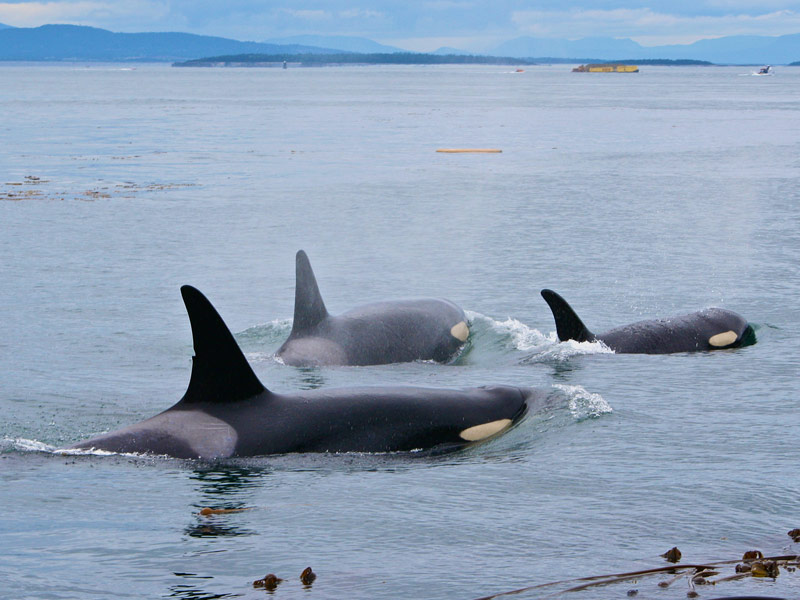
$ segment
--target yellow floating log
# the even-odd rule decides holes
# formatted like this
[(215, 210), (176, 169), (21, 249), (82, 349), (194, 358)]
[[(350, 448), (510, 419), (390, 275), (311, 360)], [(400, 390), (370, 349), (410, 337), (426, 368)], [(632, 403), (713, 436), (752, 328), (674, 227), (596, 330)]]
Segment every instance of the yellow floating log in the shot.
[(442, 148), (436, 150), (436, 152), (443, 153), (502, 153), (502, 149), (477, 148), (455, 149)]

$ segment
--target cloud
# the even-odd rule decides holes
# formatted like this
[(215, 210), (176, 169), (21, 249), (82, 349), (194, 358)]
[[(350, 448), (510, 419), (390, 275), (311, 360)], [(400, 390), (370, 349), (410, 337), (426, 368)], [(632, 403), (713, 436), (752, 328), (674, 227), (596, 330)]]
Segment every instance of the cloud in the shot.
[(385, 18), (385, 14), (378, 11), (367, 9), (360, 9), (354, 8), (352, 9), (344, 10), (338, 12), (338, 16), (344, 19), (381, 19)]
[(450, 45), (477, 50), (523, 35), (574, 39), (593, 36), (630, 38), (646, 45), (693, 42), (698, 39), (740, 34), (781, 35), (800, 31), (800, 6), (797, 0), (672, 0), (668, 3), (646, 3), (641, 0), (481, 0), (269, 0), (104, 0), (0, 0), (0, 22), (23, 27), (33, 27), (49, 23), (71, 23), (101, 27), (115, 31), (180, 31), (254, 40), (301, 34), (329, 34), (362, 36), (389, 43), (393, 40), (405, 40), (404, 46)]
[(138, 22), (151, 23), (166, 17), (170, 11), (164, 2), (153, 0), (127, 0), (123, 2), (108, 1), (44, 2), (0, 3), (0, 22), (20, 27), (34, 27), (50, 23), (78, 23), (87, 25), (104, 26), (124, 20), (134, 19)]
[(324, 10), (300, 10), (284, 8), (280, 8), (277, 12), (283, 13), (295, 19), (306, 21), (312, 21), (331, 20), (332, 14)]
[(462, 11), (475, 9), (479, 3), (474, 0), (429, 0), (424, 3), (424, 11), (433, 10), (441, 11), (450, 10), (458, 10)]
[(758, 13), (766, 11), (790, 10), (797, 7), (797, 0), (712, 0), (705, 0), (704, 4), (711, 9), (720, 9), (725, 12), (737, 11), (741, 13)]
[(800, 12), (786, 9), (760, 14), (683, 15), (657, 12), (647, 8), (630, 9), (543, 11), (522, 10), (513, 13), (512, 20), (523, 34), (536, 36), (574, 39), (597, 36), (633, 39), (644, 45), (679, 43), (690, 43), (700, 39), (733, 35), (779, 35), (795, 33), (800, 29)]

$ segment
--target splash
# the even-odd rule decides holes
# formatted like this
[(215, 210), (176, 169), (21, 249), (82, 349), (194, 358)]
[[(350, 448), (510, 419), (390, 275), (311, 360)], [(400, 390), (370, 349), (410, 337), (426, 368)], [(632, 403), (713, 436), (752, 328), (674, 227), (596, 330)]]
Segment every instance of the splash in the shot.
[(555, 332), (551, 333), (552, 344), (527, 358), (524, 362), (529, 363), (534, 362), (565, 361), (575, 356), (599, 354), (613, 354), (613, 351), (600, 341), (590, 342), (578, 342), (574, 340), (568, 340), (564, 342), (559, 342)]
[(614, 352), (601, 342), (578, 342), (571, 340), (560, 342), (555, 331), (546, 334), (514, 318), (510, 317), (502, 321), (474, 312), (466, 312), (472, 324), (474, 343), (477, 347), (494, 345), (502, 347), (506, 350), (517, 351), (527, 353), (522, 363), (550, 362), (555, 361), (559, 362), (567, 360), (575, 356), (612, 353)]
[(54, 447), (39, 441), (22, 438), (3, 438), (0, 444), (0, 450), (5, 451), (32, 452), (52, 452), (56, 449)]
[(267, 323), (261, 324), (248, 328), (241, 332), (235, 334), (236, 341), (245, 346), (250, 345), (258, 345), (266, 343), (271, 344), (276, 344), (285, 340), (292, 328), (292, 319), (275, 319)]
[(499, 321), (485, 315), (467, 310), (467, 315), (473, 326), (474, 332), (480, 337), (481, 333), (488, 333), (498, 337), (514, 350), (527, 351), (556, 342), (555, 338), (546, 336), (536, 329), (530, 327), (518, 320), (510, 317), (503, 321)]
[(284, 364), (282, 360), (274, 354), (269, 352), (246, 352), (245, 355), (248, 361), (256, 363), (261, 362), (274, 361), (279, 363)]
[(497, 330), (504, 333), (509, 336), (515, 349), (522, 351), (526, 351), (537, 348), (545, 344), (552, 343), (554, 340), (543, 334), (539, 330), (530, 327), (516, 319), (510, 317), (503, 321), (496, 321), (494, 325)]
[(52, 454), (71, 456), (111, 456), (115, 455), (128, 456), (144, 456), (136, 453), (122, 453), (114, 452), (93, 448), (82, 448), (80, 449), (56, 449), (52, 450)]
[(561, 392), (567, 397), (569, 410), (575, 420), (580, 421), (596, 418), (614, 411), (608, 402), (599, 394), (588, 392), (586, 389), (578, 385), (554, 384), (553, 387)]
[(113, 455), (132, 456), (142, 456), (144, 455), (133, 453), (117, 453), (93, 448), (87, 449), (83, 449), (61, 448), (38, 441), (24, 438), (3, 438), (0, 442), (0, 452), (42, 453), (55, 455), (68, 456), (109, 456)]
[(244, 352), (247, 359), (253, 362), (264, 362), (275, 361), (282, 364), (282, 360), (275, 356), (278, 347), (288, 336), (292, 327), (292, 319), (276, 319), (267, 323), (254, 326), (236, 334), (235, 337)]

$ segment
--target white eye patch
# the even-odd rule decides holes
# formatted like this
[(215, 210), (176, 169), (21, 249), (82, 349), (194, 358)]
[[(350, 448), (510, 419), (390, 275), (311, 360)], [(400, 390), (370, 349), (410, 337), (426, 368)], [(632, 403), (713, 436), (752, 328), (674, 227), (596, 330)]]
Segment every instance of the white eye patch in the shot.
[(459, 434), (462, 439), (473, 442), (485, 439), (498, 433), (508, 427), (512, 423), (511, 419), (501, 419), (496, 421), (474, 426), (464, 430)]
[(462, 342), (466, 341), (469, 335), (469, 329), (467, 325), (464, 321), (462, 321), (452, 327), (450, 331), (451, 335)]
[(708, 342), (710, 346), (717, 347), (722, 347), (727, 346), (735, 342), (738, 336), (734, 331), (730, 330), (725, 332), (717, 334), (709, 338)]

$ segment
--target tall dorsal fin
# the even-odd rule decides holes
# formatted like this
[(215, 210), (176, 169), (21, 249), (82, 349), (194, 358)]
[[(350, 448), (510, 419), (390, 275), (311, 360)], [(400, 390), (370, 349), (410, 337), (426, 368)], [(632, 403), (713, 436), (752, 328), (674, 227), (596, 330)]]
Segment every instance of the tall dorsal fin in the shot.
[(553, 291), (548, 289), (542, 289), (541, 294), (551, 309), (555, 322), (558, 336), (561, 341), (574, 340), (579, 342), (592, 341), (596, 339), (593, 333), (590, 332), (569, 304), (560, 295)]
[(186, 392), (181, 401), (188, 404), (205, 402), (222, 404), (240, 401), (258, 394), (266, 389), (257, 378), (230, 331), (216, 310), (204, 295), (193, 286), (183, 285), (181, 291), (191, 324), (195, 354), (193, 361), (191, 378)]
[(303, 250), (299, 250), (296, 255), (296, 283), (294, 317), (292, 333), (300, 333), (315, 326), (327, 317), (328, 313), (320, 293), (309, 259)]

